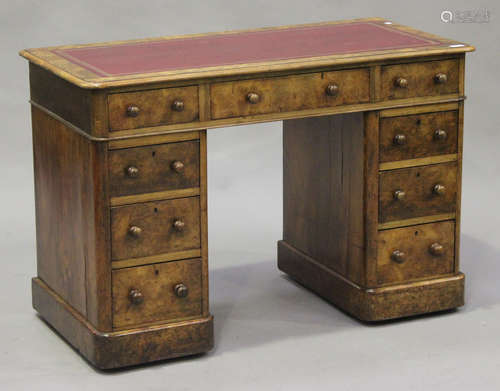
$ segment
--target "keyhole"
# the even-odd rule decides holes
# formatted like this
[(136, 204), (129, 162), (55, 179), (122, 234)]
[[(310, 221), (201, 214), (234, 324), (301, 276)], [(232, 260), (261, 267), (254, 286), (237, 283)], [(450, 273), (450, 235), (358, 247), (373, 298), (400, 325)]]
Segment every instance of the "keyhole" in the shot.
[(153, 157), (157, 154), (156, 153), (155, 151), (152, 151), (152, 155)]

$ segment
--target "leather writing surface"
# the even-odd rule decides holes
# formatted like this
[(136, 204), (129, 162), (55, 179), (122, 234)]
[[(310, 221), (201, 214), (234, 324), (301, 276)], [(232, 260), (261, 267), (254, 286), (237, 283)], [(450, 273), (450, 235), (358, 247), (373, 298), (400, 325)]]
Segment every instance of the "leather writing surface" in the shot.
[(253, 63), (354, 53), (439, 45), (439, 41), (405, 32), (380, 22), (353, 22), (347, 23), (292, 27), (288, 28), (223, 34), (214, 34), (205, 36), (164, 39), (108, 45), (63, 49), (54, 49), (54, 53), (100, 76), (115, 76), (229, 65)]

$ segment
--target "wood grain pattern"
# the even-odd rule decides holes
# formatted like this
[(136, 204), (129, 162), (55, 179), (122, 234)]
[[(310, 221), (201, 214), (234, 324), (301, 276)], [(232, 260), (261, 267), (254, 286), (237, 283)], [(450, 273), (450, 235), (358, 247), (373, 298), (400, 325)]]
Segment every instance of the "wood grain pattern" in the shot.
[[(201, 275), (201, 259), (190, 259), (122, 269), (113, 271), (113, 324), (114, 328), (120, 328), (161, 321), (172, 321), (178, 319), (199, 316), (201, 315), (201, 296), (202, 292)], [(137, 289), (143, 296), (143, 302), (139, 304), (133, 304), (129, 298), (130, 289)], [(174, 291), (174, 287), (182, 282), (188, 289), (187, 297), (177, 297)]]
[(363, 213), (363, 147), (363, 114), (351, 114), (340, 116), (332, 116), (285, 121), (283, 125), (283, 140), (284, 150), (283, 204), (284, 212), (283, 235), (284, 241), (299, 249), (330, 269), (357, 282), (363, 279), (364, 250)]
[[(111, 131), (130, 129), (134, 129), (143, 127), (196, 121), (199, 117), (198, 86), (187, 86), (180, 88), (175, 88), (159, 89), (126, 93), (112, 94), (108, 96), (109, 125)], [(127, 108), (132, 105), (138, 107), (139, 111), (138, 115), (134, 117), (127, 115)], [(172, 106), (175, 100), (183, 101), (184, 107), (182, 111), (175, 111)]]
[[(112, 260), (117, 260), (142, 257), (169, 252), (200, 248), (200, 213), (199, 196), (179, 199), (144, 203), (111, 208), (111, 223), (112, 249), (111, 254)], [(137, 238), (129, 233), (129, 229), (135, 225), (143, 231)], [(185, 224), (182, 231), (175, 230), (174, 223), (179, 220)]]
[[(419, 225), (396, 229), (384, 230), (379, 233), (378, 245), (377, 275), (379, 284), (402, 282), (434, 276), (454, 273), (454, 234), (455, 225), (453, 221), (443, 222)], [(432, 255), (428, 248), (434, 243), (438, 243), (444, 247), (444, 253), (439, 256)], [(390, 257), (395, 250), (405, 253), (405, 259), (401, 264), (395, 261)]]
[[(380, 161), (385, 162), (419, 158), (443, 154), (451, 154), (457, 152), (457, 133), (458, 115), (456, 111), (447, 111), (443, 112), (395, 117), (381, 119), (380, 130)], [(403, 145), (398, 145), (394, 140), (397, 134), (404, 136), (406, 141)], [(442, 139), (437, 138), (435, 133), (439, 130), (444, 131), (447, 135)]]
[[(456, 212), (457, 183), (457, 162), (451, 162), (442, 164), (380, 172), (379, 192), (379, 223), (422, 216)], [(437, 196), (432, 190), (437, 183), (445, 186), (445, 193)], [(403, 200), (396, 200), (393, 193), (398, 190), (402, 190), (407, 194)]]
[[(116, 150), (109, 152), (109, 163), (110, 193), (112, 197), (179, 189), (194, 188), (199, 187), (200, 153), (199, 140), (155, 145)], [(182, 162), (184, 167), (180, 173), (173, 168), (173, 162)], [(127, 170), (131, 166), (138, 170), (134, 176), (129, 175)]]
[[(382, 66), (381, 77), (381, 99), (400, 99), (421, 96), (428, 96), (448, 94), (458, 92), (459, 76), (457, 60), (445, 60), (441, 61), (420, 62), (404, 64)], [(434, 80), (434, 76), (439, 73), (445, 73), (448, 79), (446, 83), (442, 84), (437, 84)], [(408, 82), (408, 88), (400, 88), (395, 85), (396, 78), (405, 78)]]
[[(317, 73), (285, 77), (226, 82), (212, 84), (210, 88), (211, 112), (212, 119), (218, 119), (270, 113), (291, 111), (367, 102), (370, 100), (369, 69), (357, 69), (332, 72)], [(328, 85), (333, 83), (337, 84), (339, 88), (338, 96), (328, 96), (325, 91)], [(255, 104), (249, 103), (246, 96), (250, 93), (257, 93), (260, 100)]]

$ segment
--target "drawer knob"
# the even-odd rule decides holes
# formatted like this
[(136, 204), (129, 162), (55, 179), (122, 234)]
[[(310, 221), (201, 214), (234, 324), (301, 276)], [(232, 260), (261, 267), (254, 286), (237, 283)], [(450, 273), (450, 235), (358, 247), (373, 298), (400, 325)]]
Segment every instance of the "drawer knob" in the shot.
[(128, 106), (126, 111), (128, 116), (131, 117), (136, 117), (138, 116), (140, 111), (139, 107), (134, 105), (129, 105), (131, 106)]
[(328, 96), (337, 96), (339, 92), (339, 86), (335, 83), (330, 83), (332, 84), (328, 84), (325, 91)]
[(143, 294), (137, 289), (131, 289), (129, 293), (129, 300), (130, 300), (132, 304), (137, 305), (141, 304), (143, 301)]
[(253, 92), (249, 92), (246, 97), (247, 101), (251, 104), (256, 104), (260, 101), (260, 97), (257, 93)]
[(126, 169), (126, 173), (128, 177), (134, 178), (138, 176), (139, 172), (139, 169), (135, 166), (128, 166)]
[(407, 140), (405, 135), (403, 134), (396, 134), (393, 140), (394, 144), (399, 145), (405, 145)]
[(175, 111), (180, 112), (184, 110), (184, 102), (181, 100), (174, 100), (174, 102), (172, 104), (172, 109)]
[(442, 141), (446, 139), (447, 138), (447, 134), (445, 130), (439, 129), (434, 132), (434, 139), (438, 141)]
[(174, 292), (177, 297), (182, 298), (186, 297), (188, 294), (188, 290), (187, 286), (182, 283), (181, 283), (174, 285)]
[(396, 87), (401, 88), (407, 88), (408, 86), (408, 80), (405, 78), (399, 77), (397, 78), (396, 78), (394, 83)]
[(128, 231), (129, 235), (130, 235), (133, 237), (138, 238), (140, 237), (142, 233), (142, 229), (140, 227), (136, 226), (131, 226)]
[(182, 173), (184, 170), (184, 166), (183, 162), (179, 161), (173, 161), (171, 165), (172, 170), (178, 173)]
[(445, 190), (446, 190), (445, 186), (440, 184), (436, 184), (433, 188), (433, 193), (437, 195), (441, 196), (445, 194)]
[(404, 200), (406, 196), (405, 192), (402, 190), (396, 190), (394, 193), (394, 199), (400, 201)]
[(434, 80), (436, 84), (443, 84), (447, 82), (447, 75), (444, 73), (438, 73), (434, 76)]
[(406, 254), (403, 252), (399, 250), (394, 250), (391, 255), (391, 259), (396, 262), (399, 263), (403, 263), (406, 259)]
[(176, 219), (173, 224), (173, 226), (175, 230), (180, 232), (184, 230), (185, 225), (184, 221), (180, 219)]
[(436, 242), (430, 245), (429, 250), (430, 253), (435, 256), (440, 256), (444, 254), (444, 247), (440, 244)]

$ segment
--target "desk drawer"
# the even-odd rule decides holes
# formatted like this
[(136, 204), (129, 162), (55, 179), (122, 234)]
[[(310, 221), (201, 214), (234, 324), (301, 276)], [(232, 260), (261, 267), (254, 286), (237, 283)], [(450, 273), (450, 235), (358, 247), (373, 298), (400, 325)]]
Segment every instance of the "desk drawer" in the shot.
[(457, 162), (439, 164), (381, 172), (379, 178), (379, 223), (432, 215), (451, 213), (455, 212), (456, 206), (457, 182)]
[(131, 129), (197, 121), (199, 117), (198, 86), (189, 86), (187, 87), (160, 89), (126, 93), (119, 93), (108, 95), (109, 126), (111, 131)]
[(216, 119), (293, 111), (367, 102), (370, 98), (369, 91), (369, 69), (364, 69), (338, 71), (307, 74), (296, 76), (267, 78), (241, 81), (224, 82), (212, 84), (210, 90), (212, 119)]
[(113, 326), (117, 328), (160, 321), (172, 320), (201, 315), (202, 287), (202, 268), (200, 259), (185, 260), (114, 270), (112, 275), (113, 319)]
[(440, 61), (434, 61), (392, 65), (383, 66), (381, 72), (381, 98), (384, 100), (400, 99), (424, 96), (434, 96), (454, 93), (458, 93), (459, 66), (458, 60), (444, 60)]
[(110, 151), (109, 156), (109, 168), (110, 192), (111, 196), (123, 196), (169, 190), (199, 187), (200, 157), (199, 140), (132, 148)]
[(112, 208), (111, 213), (112, 260), (116, 260), (143, 257), (177, 251), (200, 248), (200, 206), (199, 197), (185, 198), (137, 204)]
[(404, 228), (392, 229), (379, 232), (378, 241), (377, 276), (378, 284), (402, 282), (409, 280), (452, 273), (454, 269), (454, 239), (455, 223), (450, 221), (419, 225)]
[(450, 154), (457, 153), (457, 145), (458, 115), (457, 111), (440, 112), (385, 118), (381, 119), (380, 126), (380, 145), (379, 154), (381, 162), (385, 162), (419, 158), (442, 154)]

